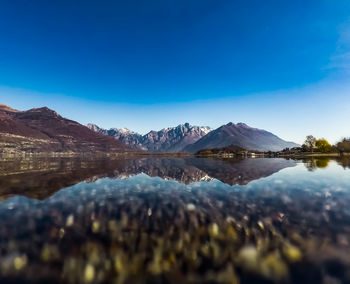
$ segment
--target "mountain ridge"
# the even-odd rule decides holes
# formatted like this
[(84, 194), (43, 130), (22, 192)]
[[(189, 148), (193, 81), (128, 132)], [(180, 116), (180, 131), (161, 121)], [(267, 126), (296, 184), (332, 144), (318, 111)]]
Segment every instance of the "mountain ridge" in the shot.
[(0, 105), (0, 153), (39, 153), (43, 152), (48, 153), (104, 153), (128, 151), (131, 150), (120, 142), (112, 138), (96, 133), (88, 128), (75, 121), (63, 117), (55, 111), (45, 107), (35, 108), (24, 111), (15, 110), (5, 105)]
[(199, 140), (212, 130), (209, 126), (193, 126), (186, 122), (186, 123), (171, 127), (164, 128), (158, 131), (153, 130), (144, 135), (132, 131), (126, 128), (118, 129), (119, 128), (104, 129), (94, 124), (89, 124), (86, 126), (93, 130), (106, 135), (112, 136), (129, 146), (133, 148), (145, 150), (152, 152), (168, 152), (172, 153), (177, 152), (181, 152), (186, 146)]
[(103, 129), (94, 124), (82, 125), (75, 121), (63, 117), (53, 110), (46, 107), (34, 108), (24, 111), (19, 111), (5, 105), (0, 104), (0, 143), (2, 152), (6, 151), (33, 152), (118, 152), (123, 152), (144, 150), (155, 153), (172, 153), (183, 152), (194, 153), (200, 150), (224, 147), (234, 145), (247, 150), (266, 151), (279, 151), (285, 148), (298, 147), (296, 143), (283, 140), (274, 134), (265, 130), (251, 127), (242, 122), (236, 123), (230, 122), (215, 129), (205, 126), (192, 126), (188, 122), (172, 127), (164, 128), (158, 131), (153, 130), (143, 135), (125, 128), (119, 128)]
[[(230, 122), (215, 129), (208, 127), (192, 126), (188, 123), (181, 124), (175, 127), (164, 128), (158, 131), (153, 130), (144, 135), (134, 132), (128, 129), (124, 133), (120, 133), (120, 129), (114, 128), (107, 130), (100, 128), (96, 125), (89, 124), (90, 129), (94, 129), (100, 133), (112, 136), (118, 139), (127, 145), (152, 152), (183, 152), (194, 153), (204, 149), (218, 148), (233, 145), (249, 150), (262, 151), (279, 151), (285, 148), (299, 147), (299, 145), (293, 142), (286, 141), (268, 131), (252, 127), (242, 122), (236, 123)], [(131, 132), (134, 136), (130, 135)]]

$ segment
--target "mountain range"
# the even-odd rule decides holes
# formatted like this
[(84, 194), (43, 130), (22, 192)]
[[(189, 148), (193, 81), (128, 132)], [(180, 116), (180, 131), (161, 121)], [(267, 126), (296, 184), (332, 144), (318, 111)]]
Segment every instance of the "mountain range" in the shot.
[(116, 129), (118, 128), (112, 128), (108, 130), (99, 127), (93, 124), (88, 124), (87, 127), (99, 133), (111, 136), (122, 142), (128, 146), (133, 148), (145, 150), (151, 152), (167, 152), (169, 153), (182, 152), (186, 146), (193, 144), (211, 132), (213, 129), (207, 126), (192, 126), (188, 123), (187, 123), (173, 127), (165, 128), (159, 131), (151, 131), (143, 136), (126, 128)]
[(207, 149), (218, 148), (233, 145), (249, 150), (264, 151), (279, 151), (285, 148), (299, 147), (296, 143), (285, 141), (273, 134), (267, 131), (251, 127), (243, 123), (239, 123), (235, 124), (231, 122), (214, 130), (209, 127), (192, 126), (188, 123), (182, 124), (175, 127), (165, 128), (159, 131), (151, 131), (144, 135), (139, 134), (124, 128), (120, 129), (114, 128), (107, 130), (101, 128), (93, 124), (88, 125), (89, 128), (97, 132), (114, 137), (127, 145), (134, 148), (141, 149), (151, 152), (180, 152), (195, 153), (203, 149)]
[(0, 104), (0, 153), (38, 153), (42, 152), (65, 153), (114, 153), (144, 151), (159, 153), (172, 153), (181, 152), (194, 153), (203, 149), (218, 148), (233, 145), (249, 150), (266, 151), (277, 151), (298, 146), (294, 143), (285, 141), (273, 134), (264, 130), (253, 128), (243, 123), (229, 123), (216, 129), (205, 126), (193, 126), (188, 123), (182, 124), (175, 127), (170, 127), (157, 131), (151, 131), (144, 135), (137, 133), (125, 128), (112, 128), (108, 130), (99, 127), (93, 124), (84, 125), (61, 116), (53, 110), (46, 107), (32, 109), (25, 111), (19, 111), (7, 106)]

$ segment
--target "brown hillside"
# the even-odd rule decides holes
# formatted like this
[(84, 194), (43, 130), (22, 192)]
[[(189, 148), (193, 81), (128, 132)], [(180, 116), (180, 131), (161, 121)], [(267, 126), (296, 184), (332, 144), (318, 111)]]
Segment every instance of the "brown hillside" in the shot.
[(87, 152), (91, 153), (98, 152), (120, 152), (130, 150), (126, 146), (119, 141), (113, 138), (99, 134), (76, 122), (62, 117), (54, 111), (46, 107), (33, 109), (26, 111), (17, 111), (4, 105), (0, 105), (0, 142), (2, 146), (2, 152), (6, 152), (10, 149), (11, 151), (30, 152), (52, 151), (55, 152)]

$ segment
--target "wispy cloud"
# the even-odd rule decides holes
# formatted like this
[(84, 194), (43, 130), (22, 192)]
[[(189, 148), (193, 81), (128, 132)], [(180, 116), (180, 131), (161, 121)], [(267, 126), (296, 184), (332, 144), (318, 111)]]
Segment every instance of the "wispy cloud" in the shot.
[(348, 21), (344, 23), (340, 26), (338, 31), (339, 37), (337, 43), (336, 49), (334, 53), (330, 58), (330, 62), (329, 63), (325, 68), (326, 69), (336, 69), (345, 71), (350, 72), (350, 18)]

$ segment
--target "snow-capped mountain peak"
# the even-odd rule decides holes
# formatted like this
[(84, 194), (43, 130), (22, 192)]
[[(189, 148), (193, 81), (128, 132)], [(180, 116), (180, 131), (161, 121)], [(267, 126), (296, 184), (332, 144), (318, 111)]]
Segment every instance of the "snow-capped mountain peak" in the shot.
[(151, 131), (144, 135), (139, 134), (126, 128), (112, 128), (108, 130), (99, 127), (93, 124), (89, 124), (86, 126), (97, 132), (114, 137), (127, 145), (135, 148), (147, 150), (153, 152), (180, 152), (188, 145), (194, 143), (214, 129), (207, 126), (192, 126), (188, 123), (184, 124), (181, 124), (175, 127), (168, 127), (158, 131)]

